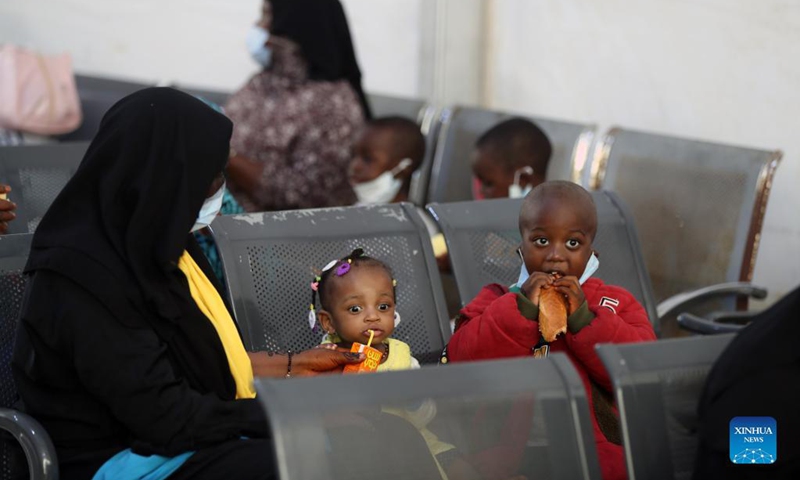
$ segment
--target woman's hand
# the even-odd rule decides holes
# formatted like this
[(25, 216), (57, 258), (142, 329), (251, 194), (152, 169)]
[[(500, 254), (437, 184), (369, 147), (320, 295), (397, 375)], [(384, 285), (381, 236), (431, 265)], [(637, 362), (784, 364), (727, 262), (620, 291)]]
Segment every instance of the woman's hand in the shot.
[(17, 217), (13, 211), (17, 208), (16, 204), (6, 199), (5, 197), (11, 190), (10, 186), (0, 184), (0, 195), (4, 196), (0, 200), (0, 234), (5, 234), (8, 229), (8, 222)]
[[(291, 376), (312, 376), (327, 373), (340, 373), (345, 365), (361, 363), (366, 357), (362, 354), (337, 351), (330, 348), (316, 348), (292, 355)], [(278, 354), (270, 355), (265, 352), (248, 352), (255, 377), (284, 377), (288, 371), (288, 356), (284, 354)]]
[(332, 372), (341, 373), (344, 367), (349, 364), (357, 364), (362, 362), (366, 358), (364, 354), (358, 353), (344, 352), (328, 348), (316, 348), (310, 350), (304, 351), (294, 355), (292, 361), (292, 376), (312, 376)]

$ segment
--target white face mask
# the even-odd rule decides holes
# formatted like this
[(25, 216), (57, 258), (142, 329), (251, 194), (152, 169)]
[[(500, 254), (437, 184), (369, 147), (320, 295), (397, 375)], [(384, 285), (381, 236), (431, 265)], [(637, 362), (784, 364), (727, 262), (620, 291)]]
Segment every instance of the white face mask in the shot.
[(514, 175), (514, 183), (509, 186), (509, 191), (508, 198), (522, 198), (526, 196), (532, 189), (532, 185), (528, 185), (523, 189), (520, 184), (520, 178), (523, 173), (530, 175), (534, 174), (533, 167), (527, 166), (517, 170)]
[(246, 37), (246, 43), (248, 51), (255, 62), (266, 68), (270, 66), (272, 58), (272, 49), (265, 44), (269, 38), (269, 32), (261, 27), (254, 25), (249, 30)]
[(399, 162), (397, 166), (390, 171), (386, 171), (374, 179), (366, 182), (353, 184), (352, 187), (358, 199), (358, 204), (380, 204), (389, 203), (396, 197), (402, 186), (402, 180), (395, 178), (398, 173), (407, 168), (413, 163), (411, 159), (407, 158)]
[(215, 218), (221, 210), (224, 195), (225, 185), (224, 183), (215, 194), (206, 199), (201, 208), (195, 223), (190, 232), (194, 232), (208, 226)]
[[(590, 257), (583, 273), (578, 282), (582, 285), (599, 269), (599, 260), (593, 251)], [(530, 276), (523, 261), (521, 268), (519, 277), (516, 286), (520, 288), (529, 277)]]

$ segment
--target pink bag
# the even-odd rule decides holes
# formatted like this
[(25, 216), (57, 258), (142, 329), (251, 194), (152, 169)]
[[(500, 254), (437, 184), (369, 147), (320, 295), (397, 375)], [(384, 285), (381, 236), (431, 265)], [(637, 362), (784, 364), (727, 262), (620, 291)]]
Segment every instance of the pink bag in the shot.
[(42, 135), (64, 134), (74, 130), (81, 124), (82, 114), (72, 69), (71, 56), (66, 53), (56, 56), (46, 56), (12, 45), (2, 45), (0, 49), (0, 128), (15, 130)]

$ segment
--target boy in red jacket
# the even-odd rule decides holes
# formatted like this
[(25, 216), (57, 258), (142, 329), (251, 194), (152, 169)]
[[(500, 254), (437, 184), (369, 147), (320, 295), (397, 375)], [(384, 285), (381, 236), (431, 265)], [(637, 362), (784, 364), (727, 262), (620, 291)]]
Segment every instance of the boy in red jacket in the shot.
[[(656, 340), (656, 336), (644, 309), (629, 292), (622, 288), (604, 284), (601, 280), (589, 277), (600, 265), (591, 246), (597, 229), (597, 213), (591, 195), (580, 186), (569, 182), (554, 181), (540, 184), (527, 195), (520, 210), (519, 225), (522, 238), (521, 251), (523, 263), (519, 283), (509, 288), (496, 284), (487, 285), (460, 313), (456, 320), (456, 328), (447, 348), (447, 359), (454, 362), (534, 355), (541, 358), (551, 352), (566, 352), (580, 374), (588, 395), (598, 455), (604, 480), (623, 479), (627, 478), (616, 409), (613, 400), (610, 378), (595, 352), (594, 346), (601, 343), (621, 343)], [(548, 344), (540, 335), (538, 323), (538, 305), (541, 288), (550, 285), (567, 298), (567, 332)]]

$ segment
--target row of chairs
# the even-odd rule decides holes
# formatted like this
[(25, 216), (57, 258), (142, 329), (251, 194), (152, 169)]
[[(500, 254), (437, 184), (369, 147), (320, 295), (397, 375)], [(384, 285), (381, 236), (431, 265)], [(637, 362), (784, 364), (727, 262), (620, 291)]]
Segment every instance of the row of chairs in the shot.
[[(427, 450), (413, 448), (403, 424), (381, 421), (376, 411), (412, 411), (424, 402), (435, 402), (436, 417), (429, 426), (441, 439), (457, 446), (459, 453), (487, 471), (506, 475), (485, 478), (508, 478), (515, 473), (538, 479), (600, 479), (586, 394), (579, 376), (565, 354), (555, 354), (543, 360), (530, 359), (483, 362), (405, 372), (293, 381), (259, 380), (256, 386), (269, 418), (281, 479), (372, 478), (377, 470), (390, 478), (437, 478), (425, 470)], [(598, 352), (612, 379), (621, 420), (621, 433), (629, 479), (633, 480), (690, 478), (697, 448), (697, 403), (710, 368), (734, 335), (667, 340), (647, 344), (599, 345)], [(369, 430), (380, 424), (380, 435), (370, 435)]]
[[(458, 449), (459, 454), (489, 472), (501, 467), (537, 479), (600, 479), (586, 394), (580, 378), (566, 355), (555, 354), (544, 360), (525, 359), (474, 363), (383, 374), (291, 380), (257, 380), (257, 389), (269, 419), (281, 479), (368, 478), (377, 473), (392, 478), (433, 478), (428, 451), (409, 424), (398, 417), (420, 422), (416, 413), (425, 405), (428, 411), (424, 426)], [(697, 428), (696, 403), (711, 366), (733, 335), (717, 335), (640, 344), (598, 346), (598, 354), (611, 376), (621, 419), (621, 435), (630, 479), (689, 478), (694, 461)], [(0, 277), (3, 299), (0, 315), (0, 386), (0, 429), (12, 432), (27, 456), (30, 479), (57, 479), (57, 460), (49, 438), (38, 422), (13, 409), (16, 393), (9, 364), (25, 280), (21, 273), (30, 245), (31, 234), (0, 236)], [(248, 348), (259, 342), (268, 348), (311, 334), (305, 321), (294, 323), (292, 311), (278, 318), (279, 304), (256, 299), (267, 318), (238, 317)], [(288, 290), (296, 284), (287, 273), (295, 269), (281, 266), (279, 259), (268, 260), (268, 253), (249, 249), (245, 241), (233, 249), (239, 257), (231, 268), (229, 256), (225, 256), (226, 269), (251, 270)], [(291, 237), (311, 254), (305, 262), (288, 257), (288, 263), (303, 263), (339, 254), (341, 247), (324, 250), (334, 244), (349, 247), (349, 239), (337, 239), (333, 233), (329, 238)], [(263, 219), (273, 227), (280, 222), (316, 222), (328, 227), (347, 222), (355, 208), (338, 211), (315, 211), (305, 218), (277, 217)], [(408, 242), (411, 256), (425, 257), (430, 268), (430, 248), (418, 238), (399, 235), (388, 227), (375, 235), (376, 242)], [(417, 226), (417, 219), (402, 216), (416, 213), (406, 204), (397, 209), (370, 213)], [(12, 478), (11, 446), (3, 442), (0, 454), (4, 467), (0, 480)], [(266, 330), (271, 337), (254, 335), (250, 324), (259, 321), (293, 326)], [(228, 222), (253, 235), (261, 229), (244, 227), (257, 218), (246, 214)], [(403, 320), (413, 326), (399, 337), (408, 340), (422, 320), (413, 314)], [(279, 249), (272, 238), (264, 240), (269, 249)], [(225, 228), (232, 243), (237, 232)], [(308, 275), (296, 272), (303, 285)], [(315, 343), (299, 341), (299, 348)], [(412, 259), (409, 268), (421, 268)], [(367, 219), (369, 211), (355, 214)]]
[[(593, 190), (613, 190), (629, 207), (640, 234), (643, 256), (651, 281), (659, 318), (668, 319), (667, 335), (679, 335), (678, 325), (703, 333), (734, 331), (752, 315), (747, 310), (747, 298), (766, 298), (766, 288), (751, 285), (763, 222), (772, 182), (783, 152), (739, 147), (617, 128), (613, 128), (591, 146), (595, 133), (595, 126), (529, 117), (545, 131), (554, 147), (546, 178), (550, 180), (571, 180)], [(471, 192), (470, 153), (479, 135), (498, 122), (513, 115), (477, 108), (456, 107), (439, 109), (434, 152), (418, 174), (430, 177), (418, 184), (429, 188), (412, 190), (410, 200), (429, 204), (470, 200)], [(683, 314), (678, 310), (690, 303), (699, 315)]]
[[(642, 253), (651, 281), (659, 318), (667, 319), (666, 335), (679, 335), (678, 325), (702, 333), (734, 332), (752, 315), (747, 310), (747, 298), (766, 298), (767, 289), (751, 284), (765, 212), (772, 182), (783, 152), (740, 147), (624, 129), (615, 127), (592, 144), (596, 134), (595, 125), (558, 121), (537, 117), (528, 117), (545, 131), (553, 145), (553, 152), (546, 176), (547, 180), (570, 180), (591, 189), (615, 191), (628, 206), (641, 236)], [(464, 107), (435, 108), (426, 104), (420, 112), (424, 132), (429, 136), (429, 155), (416, 175), (409, 198), (419, 205), (463, 201), (471, 198), (470, 153), (478, 137), (492, 126), (515, 115), (480, 108)], [(679, 311), (690, 303), (698, 315)]]
[[(737, 248), (732, 248), (726, 261), (720, 259), (723, 244), (707, 240), (725, 235), (709, 233), (687, 253), (714, 249), (714, 256), (692, 259), (691, 264), (679, 268), (673, 267), (672, 278), (679, 279), (687, 269), (691, 273), (700, 265), (709, 270), (727, 264), (726, 274), (711, 275), (706, 271), (705, 284), (691, 278), (685, 280), (686, 288), (712, 284), (707, 287), (660, 302), (659, 290), (651, 285), (653, 263), (670, 254), (664, 247), (659, 251), (652, 244), (659, 245), (650, 228), (642, 233), (641, 222), (649, 227), (660, 222), (641, 220), (626, 210), (618, 195), (594, 194), (601, 219), (601, 230), (596, 246), (602, 257), (601, 272), (611, 269), (627, 271), (628, 275), (614, 274), (612, 280), (632, 291), (649, 310), (652, 319), (662, 319), (655, 325), (666, 324), (665, 336), (677, 335), (675, 313), (689, 305), (694, 305), (695, 312), (705, 312), (697, 307), (698, 299), (743, 292), (756, 297), (765, 297), (766, 290), (736, 281), (736, 260), (745, 241), (738, 236)], [(510, 283), (516, 276), (519, 261), (514, 253), (520, 241), (517, 225), (517, 213), (521, 202), (512, 200), (431, 204), (429, 210), (445, 232), (462, 305), (472, 299), (482, 285), (495, 281)], [(18, 203), (18, 218), (9, 224), (10, 234), (33, 231), (50, 204), (77, 168), (88, 146), (85, 142), (0, 148), (0, 180), (12, 186), (14, 200)], [(740, 325), (728, 325), (685, 314), (680, 320), (692, 329), (706, 333), (737, 329)], [(733, 309), (729, 302), (715, 305), (716, 310), (730, 313)], [(612, 252), (637, 252), (619, 258)], [(642, 245), (638, 241), (639, 235), (650, 240)], [(668, 245), (680, 243), (670, 235)], [(679, 257), (673, 254), (674, 263), (683, 264)], [(663, 224), (671, 219), (656, 216)], [(487, 243), (486, 249), (482, 250), (477, 242)], [(648, 261), (647, 251), (657, 260)], [(688, 231), (680, 235), (693, 238)]]
[[(669, 324), (675, 324), (676, 308), (687, 302), (698, 304), (697, 311), (716, 320), (731, 316), (728, 312), (747, 307), (740, 295), (764, 298), (767, 290), (748, 284), (752, 279), (763, 218), (772, 181), (781, 152), (769, 152), (616, 129), (599, 140), (592, 155), (590, 147), (595, 131), (594, 126), (531, 118), (542, 126), (553, 142), (554, 152), (547, 178), (578, 181), (591, 188), (613, 190), (628, 204), (641, 235), (643, 255), (651, 280), (659, 317), (670, 318)], [(441, 109), (420, 100), (370, 95), (376, 115), (397, 114), (417, 118), (427, 136), (429, 155), (413, 179), (410, 200), (420, 206), (429, 202), (442, 203), (470, 199), (469, 152), (480, 133), (511, 115), (482, 109), (458, 107)], [(87, 144), (81, 142), (62, 149), (47, 147), (20, 149), (0, 148), (0, 180), (12, 185), (15, 201), (25, 207), (19, 210), (20, 218), (9, 225), (12, 233), (32, 231), (65, 180), (74, 170)], [(106, 109), (119, 98), (147, 85), (78, 75), (77, 83), (87, 118), (80, 130), (62, 138), (69, 140), (92, 138)], [(686, 316), (680, 320), (698, 331), (735, 330), (735, 325)], [(228, 93), (184, 88), (191, 93), (223, 104)]]

